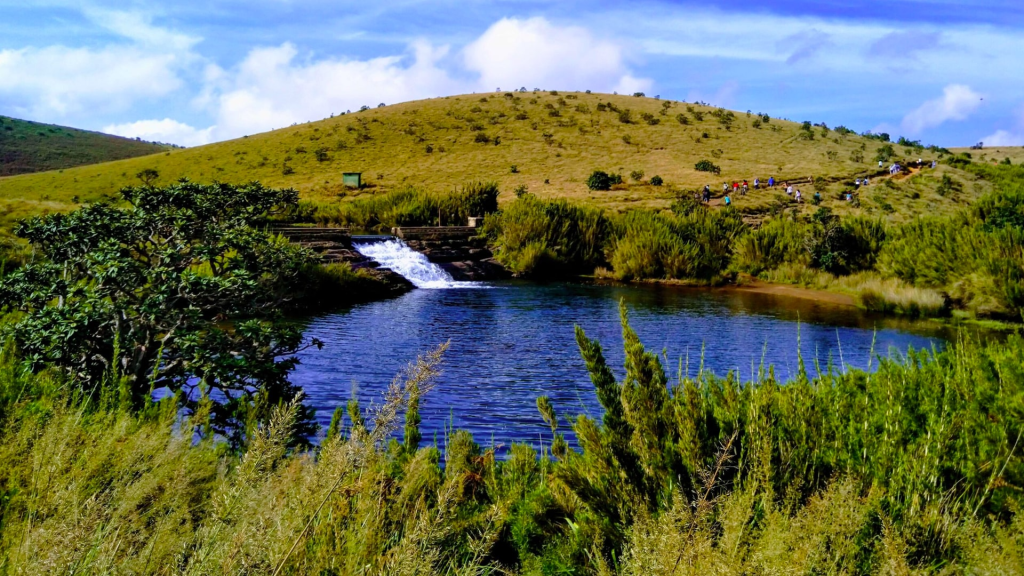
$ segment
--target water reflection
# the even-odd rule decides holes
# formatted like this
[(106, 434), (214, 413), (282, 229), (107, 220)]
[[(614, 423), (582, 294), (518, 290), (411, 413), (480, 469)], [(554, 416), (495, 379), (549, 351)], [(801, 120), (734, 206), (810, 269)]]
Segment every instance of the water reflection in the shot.
[(941, 347), (949, 336), (939, 327), (878, 317), (853, 309), (775, 295), (664, 286), (626, 286), (560, 283), (544, 285), (515, 282), (498, 284), (491, 290), (416, 290), (396, 299), (362, 305), (310, 321), (306, 333), (327, 343), (323, 351), (305, 351), (292, 380), (303, 386), (325, 427), (334, 408), (356, 395), (364, 407), (377, 400), (394, 375), (418, 354), (448, 340), (450, 347), (438, 386), (422, 401), (423, 437), (443, 443), (445, 428), (468, 428), (480, 443), (536, 442), (546, 429), (536, 410), (536, 397), (548, 394), (563, 420), (580, 413), (600, 415), (601, 411), (572, 337), (575, 324), (600, 341), (613, 368), (621, 378), (623, 357), (617, 302), (626, 301), (632, 325), (648, 349), (665, 354), (668, 373), (695, 373), (701, 365), (719, 375), (735, 369), (743, 379), (749, 379), (763, 359), (784, 379), (796, 373), (799, 350), (813, 374), (815, 361), (865, 368), (872, 354), (900, 353), (911, 347)]

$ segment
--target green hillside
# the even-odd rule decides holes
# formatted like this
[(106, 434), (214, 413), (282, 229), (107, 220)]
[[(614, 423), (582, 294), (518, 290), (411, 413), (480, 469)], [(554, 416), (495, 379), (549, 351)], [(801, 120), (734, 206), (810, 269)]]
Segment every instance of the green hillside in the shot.
[[(632, 207), (666, 208), (680, 192), (709, 184), (717, 193), (724, 181), (760, 178), (801, 179), (805, 197), (812, 193), (807, 179), (817, 176), (826, 203), (841, 213), (847, 210), (840, 193), (857, 176), (877, 173), (876, 151), (886, 144), (842, 129), (791, 122), (747, 112), (730, 112), (713, 107), (634, 96), (551, 92), (455, 96), (400, 104), (358, 112), (201, 147), (165, 151), (161, 154), (63, 170), (0, 179), (0, 218), (7, 221), (28, 214), (64, 209), (112, 194), (121, 186), (140, 182), (135, 175), (148, 168), (160, 173), (156, 183), (168, 183), (185, 176), (198, 181), (242, 182), (256, 179), (268, 185), (296, 187), (305, 199), (332, 203), (411, 186), (431, 191), (445, 191), (473, 180), (494, 180), (500, 185), (503, 203), (522, 185), (542, 199), (559, 197), (620, 211)], [(901, 218), (920, 212), (947, 213), (987, 190), (987, 185), (944, 165), (938, 170), (902, 178), (878, 193), (865, 193), (858, 211)], [(605, 192), (591, 192), (584, 182), (595, 169), (622, 174), (624, 182)], [(758, 192), (734, 200), (741, 210), (757, 213), (777, 202), (777, 193)], [(893, 158), (935, 159), (939, 152), (892, 145)], [(350, 190), (342, 185), (342, 172), (363, 172), (364, 189)], [(944, 174), (957, 181), (957, 194), (934, 194)], [(720, 175), (696, 170), (694, 166), (703, 159), (721, 168)], [(653, 176), (661, 176), (664, 186), (650, 185)], [(638, 180), (629, 177), (633, 171), (644, 175)]]
[(0, 116), (0, 176), (6, 176), (62, 169), (147, 155), (167, 150), (168, 146), (100, 133)]

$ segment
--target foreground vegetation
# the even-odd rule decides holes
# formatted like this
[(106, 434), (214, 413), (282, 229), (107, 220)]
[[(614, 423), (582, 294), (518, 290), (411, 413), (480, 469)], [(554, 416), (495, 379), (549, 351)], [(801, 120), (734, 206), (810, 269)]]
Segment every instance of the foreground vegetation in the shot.
[(168, 150), (170, 146), (60, 126), (39, 123), (0, 116), (0, 176), (6, 176), (69, 168), (73, 167), (155, 154)]
[[(0, 375), (0, 573), (167, 574), (417, 574), (440, 573), (606, 574), (887, 573), (1024, 573), (1024, 524), (1019, 509), (1024, 470), (1020, 443), (1024, 418), (1024, 339), (984, 346), (965, 340), (940, 353), (914, 352), (899, 360), (881, 360), (874, 374), (821, 365), (784, 384), (765, 369), (754, 383), (704, 373), (669, 381), (657, 355), (646, 351), (625, 322), (626, 377), (616, 383), (597, 344), (578, 331), (577, 342), (605, 411), (603, 419), (558, 416), (543, 397), (539, 414), (552, 428), (543, 447), (513, 445), (504, 459), (455, 430), (438, 447), (421, 443), (417, 405), (438, 372), (443, 348), (421, 358), (390, 386), (382, 403), (363, 413), (354, 405), (339, 413), (315, 450), (292, 449), (299, 400), (279, 405), (239, 451), (228, 450), (209, 432), (210, 412), (198, 411), (182, 422), (174, 396), (136, 408), (121, 402), (114, 382), (97, 395), (83, 396), (76, 381), (48, 370), (32, 374), (6, 350)], [(571, 449), (561, 435), (570, 426), (580, 447)]]

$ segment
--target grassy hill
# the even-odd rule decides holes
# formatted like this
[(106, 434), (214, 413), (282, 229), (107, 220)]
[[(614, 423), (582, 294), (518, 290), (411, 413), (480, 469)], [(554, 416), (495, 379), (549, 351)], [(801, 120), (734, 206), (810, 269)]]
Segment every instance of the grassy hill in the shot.
[[(825, 203), (840, 212), (848, 210), (840, 191), (856, 177), (877, 172), (876, 151), (884, 143), (845, 131), (815, 126), (805, 129), (801, 123), (687, 103), (621, 95), (545, 92), (464, 95), (404, 103), (340, 116), (201, 147), (165, 151), (161, 154), (37, 174), (0, 178), (0, 222), (43, 211), (61, 210), (111, 194), (122, 186), (139, 182), (135, 175), (147, 168), (159, 171), (159, 184), (185, 177), (200, 181), (240, 182), (254, 180), (298, 189), (305, 199), (333, 203), (410, 186), (441, 192), (474, 180), (497, 180), (504, 202), (522, 184), (541, 198), (561, 197), (619, 211), (633, 207), (667, 207), (679, 192), (708, 185), (719, 192), (724, 181), (760, 178), (801, 179), (806, 198), (812, 194), (807, 178), (820, 176)], [(947, 212), (987, 190), (987, 184), (947, 167), (903, 178), (887, 187), (866, 193), (857, 211), (900, 219), (919, 212)], [(625, 181), (608, 192), (591, 192), (584, 183), (594, 169), (621, 173)], [(777, 203), (778, 193), (761, 192), (734, 199), (739, 209), (755, 213)], [(938, 154), (894, 145), (896, 157), (932, 160)], [(363, 172), (364, 189), (351, 190), (342, 186), (342, 172)], [(945, 174), (957, 180), (957, 194), (934, 193)], [(722, 168), (720, 174), (697, 171), (695, 164), (705, 159)], [(664, 180), (664, 186), (649, 185), (655, 174)], [(635, 181), (629, 174), (642, 171), (645, 176)]]
[(167, 150), (168, 146), (100, 133), (0, 116), (0, 176), (6, 176), (61, 169), (147, 155)]

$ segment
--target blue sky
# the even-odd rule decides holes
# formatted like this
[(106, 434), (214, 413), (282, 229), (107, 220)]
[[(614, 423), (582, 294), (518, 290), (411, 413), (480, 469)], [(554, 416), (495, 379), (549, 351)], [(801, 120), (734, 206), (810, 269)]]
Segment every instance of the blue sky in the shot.
[(890, 133), (945, 146), (966, 145), (982, 140), (989, 144), (1024, 145), (1024, 3), (1018, 1), (813, 1), (753, 3), (740, 0), (720, 2), (575, 2), (570, 0), (483, 2), (264, 0), (156, 2), (152, 0), (0, 2), (0, 114), (188, 145), (232, 138), (371, 105), (460, 93), (519, 88), (634, 92), (690, 101), (698, 99), (734, 109)]

